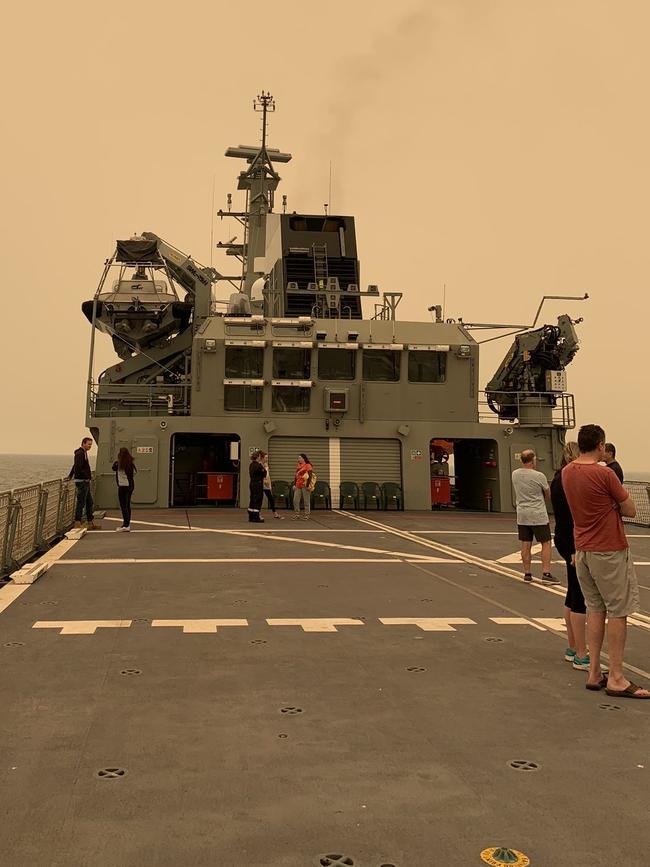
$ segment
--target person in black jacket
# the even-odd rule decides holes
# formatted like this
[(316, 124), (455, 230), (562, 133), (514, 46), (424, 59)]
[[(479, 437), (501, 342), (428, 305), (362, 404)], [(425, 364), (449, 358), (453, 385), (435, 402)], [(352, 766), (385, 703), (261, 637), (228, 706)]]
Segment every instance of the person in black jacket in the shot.
[(75, 449), (73, 466), (68, 476), (69, 479), (74, 479), (76, 491), (76, 503), (74, 521), (74, 528), (81, 528), (81, 520), (85, 509), (89, 530), (99, 529), (94, 522), (94, 506), (90, 488), (92, 476), (92, 472), (88, 458), (88, 453), (92, 445), (93, 440), (89, 437), (84, 437), (79, 448)]
[(605, 443), (605, 449), (604, 460), (608, 467), (614, 471), (622, 485), (624, 482), (624, 474), (621, 466), (616, 459), (616, 447), (611, 443)]
[(565, 619), (569, 646), (565, 653), (565, 660), (571, 662), (574, 668), (581, 670), (589, 670), (589, 656), (586, 644), (586, 609), (584, 597), (578, 580), (575, 565), (575, 556), (574, 527), (572, 515), (563, 489), (561, 473), (563, 468), (577, 458), (580, 453), (576, 442), (567, 442), (564, 448), (561, 468), (556, 473), (550, 485), (550, 493), (555, 519), (555, 547), (566, 562), (568, 588), (565, 600)]
[(256, 451), (251, 454), (251, 462), (249, 467), (250, 483), (250, 497), (248, 511), (249, 522), (259, 523), (264, 522), (260, 514), (263, 501), (263, 485), (266, 474), (266, 470), (261, 462), (260, 452)]
[(126, 532), (130, 531), (131, 513), (131, 499), (134, 488), (134, 475), (137, 471), (132, 457), (128, 449), (124, 447), (119, 450), (117, 459), (113, 464), (112, 468), (115, 473), (118, 490), (118, 497), (123, 519), (123, 526), (116, 528), (117, 531)]

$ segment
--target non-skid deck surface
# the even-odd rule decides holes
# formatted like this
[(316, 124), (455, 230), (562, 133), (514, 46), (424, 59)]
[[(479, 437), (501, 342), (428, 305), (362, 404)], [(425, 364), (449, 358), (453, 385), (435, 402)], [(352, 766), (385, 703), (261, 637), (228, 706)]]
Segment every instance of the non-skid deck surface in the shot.
[[(0, 594), (0, 690), (1, 864), (13, 867), (208, 867), (308, 867), (329, 862), (365, 866), (481, 865), (480, 852), (490, 846), (508, 846), (527, 854), (533, 867), (647, 863), (646, 829), (650, 786), (650, 702), (617, 700), (584, 690), (585, 675), (563, 661), (562, 593), (516, 580), (518, 544), (510, 516), (406, 513), (314, 513), (311, 522), (268, 519), (264, 525), (245, 524), (245, 513), (224, 511), (137, 511), (132, 534), (115, 533), (118, 522), (110, 517), (67, 552), (39, 581), (17, 596), (9, 584)], [(650, 629), (630, 626), (627, 659), (639, 684), (650, 684)], [(646, 612), (650, 611), (650, 533), (628, 527)], [(509, 762), (529, 762), (533, 769), (515, 770)], [(564, 581), (563, 563), (553, 567)]]

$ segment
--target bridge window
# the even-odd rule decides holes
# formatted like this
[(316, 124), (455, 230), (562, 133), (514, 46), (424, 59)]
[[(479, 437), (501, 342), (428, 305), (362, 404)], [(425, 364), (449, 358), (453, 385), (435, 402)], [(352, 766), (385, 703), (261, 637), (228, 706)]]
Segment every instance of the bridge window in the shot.
[(408, 366), (408, 378), (410, 382), (445, 382), (446, 378), (446, 371), (447, 353), (442, 351), (420, 350), (411, 350), (409, 353)]
[(320, 380), (349, 381), (355, 380), (356, 360), (357, 350), (338, 348), (321, 348), (318, 353), (318, 375)]
[(305, 380), (310, 378), (311, 373), (311, 349), (290, 347), (275, 347), (273, 350), (273, 379), (290, 379)]
[(226, 411), (241, 412), (258, 412), (262, 410), (263, 388), (259, 386), (239, 385), (224, 385), (224, 408)]
[(260, 347), (236, 346), (226, 346), (225, 351), (225, 374), (226, 378), (240, 379), (243, 378), (262, 378), (263, 374), (263, 367), (264, 349)]
[(363, 379), (367, 381), (378, 381), (397, 382), (400, 378), (400, 362), (401, 354), (399, 350), (373, 350), (363, 349)]
[(311, 389), (306, 387), (282, 386), (273, 386), (272, 391), (272, 412), (304, 413), (309, 412)]

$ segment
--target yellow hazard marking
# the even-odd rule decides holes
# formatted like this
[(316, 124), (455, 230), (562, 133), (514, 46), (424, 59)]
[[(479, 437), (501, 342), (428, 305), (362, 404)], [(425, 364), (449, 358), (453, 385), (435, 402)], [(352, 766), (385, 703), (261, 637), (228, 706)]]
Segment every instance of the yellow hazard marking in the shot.
[[(480, 856), (483, 861), (493, 867), (504, 867), (504, 865), (512, 865), (512, 867), (528, 867), (530, 860), (527, 856), (520, 852), (509, 848), (504, 850), (502, 847), (492, 847), (482, 851)], [(493, 857), (507, 851), (509, 857), (515, 856), (517, 860), (505, 860)]]

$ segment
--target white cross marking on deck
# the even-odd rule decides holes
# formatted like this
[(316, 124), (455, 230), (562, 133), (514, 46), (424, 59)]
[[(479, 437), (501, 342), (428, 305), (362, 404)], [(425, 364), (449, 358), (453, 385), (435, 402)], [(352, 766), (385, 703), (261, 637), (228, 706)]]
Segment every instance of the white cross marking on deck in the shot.
[(348, 625), (364, 625), (363, 621), (357, 619), (347, 618), (300, 618), (298, 619), (267, 619), (267, 624), (271, 626), (301, 626), (304, 632), (337, 632), (337, 626)]
[(499, 625), (523, 625), (531, 627), (541, 631), (545, 631), (545, 627), (522, 617), (490, 617), (490, 620)]
[(558, 617), (554, 618), (534, 618), (535, 621), (545, 627), (551, 630), (562, 631), (562, 630), (566, 631), (566, 624), (563, 618)]
[(32, 628), (37, 629), (59, 629), (61, 635), (89, 635), (94, 634), (98, 628), (127, 628), (131, 626), (132, 620), (89, 620), (87, 621), (39, 621), (33, 624)]
[(216, 633), (219, 627), (244, 627), (249, 625), (247, 619), (184, 619), (182, 620), (152, 620), (151, 627), (182, 627), (183, 633)]
[(412, 618), (379, 618), (380, 622), (385, 625), (413, 625), (417, 626), (424, 631), (456, 631), (453, 625), (477, 625), (474, 620), (467, 618), (432, 618), (414, 617)]

